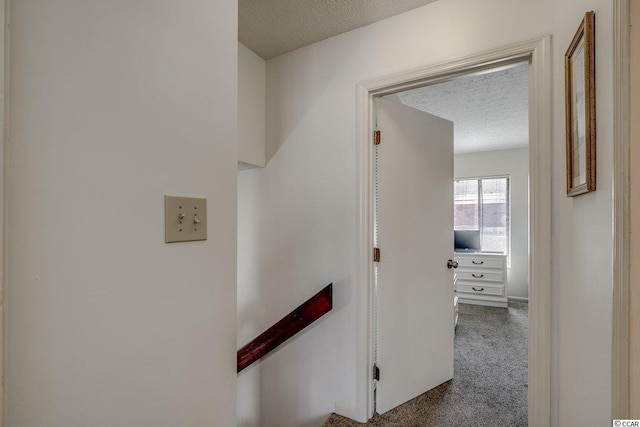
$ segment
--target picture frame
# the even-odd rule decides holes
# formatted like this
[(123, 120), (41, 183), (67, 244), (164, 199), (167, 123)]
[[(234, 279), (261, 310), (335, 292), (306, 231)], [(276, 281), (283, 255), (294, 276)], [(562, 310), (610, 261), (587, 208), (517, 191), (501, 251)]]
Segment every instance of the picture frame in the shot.
[(595, 15), (593, 11), (589, 11), (585, 15), (570, 45), (565, 54), (565, 102), (566, 124), (566, 164), (567, 196), (572, 197), (596, 190), (596, 135), (595, 100)]

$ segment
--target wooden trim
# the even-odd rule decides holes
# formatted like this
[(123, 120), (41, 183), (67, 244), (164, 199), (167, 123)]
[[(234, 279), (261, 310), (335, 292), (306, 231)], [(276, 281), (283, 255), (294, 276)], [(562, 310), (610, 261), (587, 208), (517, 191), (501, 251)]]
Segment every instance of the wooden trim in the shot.
[(273, 350), (332, 309), (332, 284), (330, 284), (322, 290), (283, 318), (256, 338), (240, 349), (237, 353), (237, 371), (238, 373)]

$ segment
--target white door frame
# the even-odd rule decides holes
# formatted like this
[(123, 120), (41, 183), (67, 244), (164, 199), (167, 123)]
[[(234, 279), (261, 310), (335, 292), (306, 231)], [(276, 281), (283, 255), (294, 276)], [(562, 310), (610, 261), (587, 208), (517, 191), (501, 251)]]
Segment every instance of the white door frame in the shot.
[(550, 96), (551, 90), (550, 36), (543, 36), (472, 55), (360, 83), (357, 88), (357, 141), (358, 197), (356, 295), (356, 347), (356, 407), (352, 410), (336, 404), (336, 412), (362, 422), (373, 416), (373, 382), (371, 373), (373, 356), (372, 282), (373, 262), (373, 187), (373, 98), (449, 79), (454, 76), (466, 74), (494, 67), (504, 62), (529, 59), (529, 154), (530, 188), (529, 337), (528, 403), (529, 425), (546, 426), (550, 425), (551, 395), (551, 305), (550, 301), (551, 205), (551, 161), (550, 152), (551, 130), (550, 122), (551, 102)]

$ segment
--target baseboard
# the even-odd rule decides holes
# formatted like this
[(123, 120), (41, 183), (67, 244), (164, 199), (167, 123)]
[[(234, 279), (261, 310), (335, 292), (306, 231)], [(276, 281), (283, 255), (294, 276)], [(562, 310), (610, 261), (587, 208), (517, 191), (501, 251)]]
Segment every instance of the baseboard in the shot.
[(518, 302), (527, 303), (529, 302), (528, 298), (524, 297), (515, 297), (509, 296), (508, 299), (509, 302)]
[(357, 412), (355, 408), (350, 407), (340, 402), (336, 401), (335, 404), (335, 414), (360, 422), (365, 422), (368, 420), (362, 420), (357, 416)]
[(507, 300), (498, 300), (498, 301), (490, 299), (471, 298), (467, 299), (463, 297), (459, 297), (458, 303), (460, 304), (479, 305), (495, 307), (503, 308), (507, 308), (508, 304)]

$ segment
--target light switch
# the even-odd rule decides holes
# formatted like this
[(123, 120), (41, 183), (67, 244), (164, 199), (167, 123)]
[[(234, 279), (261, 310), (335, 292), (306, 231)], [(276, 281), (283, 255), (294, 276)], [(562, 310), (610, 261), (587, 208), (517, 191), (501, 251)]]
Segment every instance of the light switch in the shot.
[(205, 240), (207, 239), (207, 223), (206, 198), (200, 198), (178, 197), (165, 195), (165, 243)]

